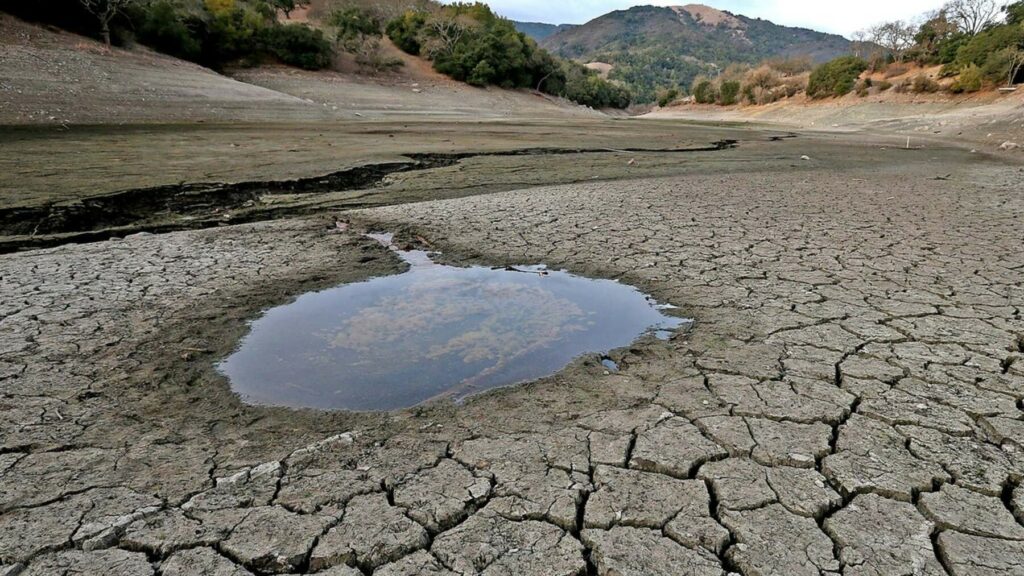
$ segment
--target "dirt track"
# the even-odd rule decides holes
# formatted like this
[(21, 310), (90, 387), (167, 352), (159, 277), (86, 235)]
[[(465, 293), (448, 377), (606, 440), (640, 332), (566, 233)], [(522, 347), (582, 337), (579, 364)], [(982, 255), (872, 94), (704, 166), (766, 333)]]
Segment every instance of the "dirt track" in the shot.
[[(548, 187), (338, 214), (356, 224), (353, 232), (338, 232), (332, 216), (223, 227), (0, 256), (3, 302), (0, 359), (4, 414), (0, 466), (0, 563), (37, 575), (69, 570), (112, 574), (288, 573), (373, 574), (862, 574), (1017, 574), (1024, 565), (1024, 459), (1024, 350), (1021, 167), (956, 149), (893, 152), (850, 140), (823, 142), (805, 136), (691, 160), (692, 172), (679, 176)], [(322, 414), (243, 406), (212, 368), (259, 310), (310, 289), (398, 270), (396, 259), (356, 234), (363, 225), (427, 237), (453, 262), (545, 263), (598, 277), (620, 278), (678, 306), (698, 321), (692, 332), (669, 343), (643, 342), (615, 355), (625, 370), (608, 376), (594, 359), (584, 359), (554, 378), (477, 397), (463, 406), (437, 405), (388, 415)], [(722, 161), (736, 168), (726, 176), (706, 168)], [(936, 165), (951, 175), (936, 181)]]

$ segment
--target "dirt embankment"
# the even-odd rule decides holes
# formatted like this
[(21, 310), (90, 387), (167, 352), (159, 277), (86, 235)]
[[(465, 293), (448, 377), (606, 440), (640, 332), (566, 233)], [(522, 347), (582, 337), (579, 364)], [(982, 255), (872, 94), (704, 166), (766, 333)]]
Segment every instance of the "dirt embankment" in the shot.
[(110, 48), (85, 37), (27, 23), (0, 13), (0, 124), (104, 124), (201, 121), (317, 122), (364, 117), (414, 115), (434, 117), (459, 117), (500, 118), (505, 117), (600, 116), (598, 112), (559, 100), (525, 92), (475, 88), (443, 78), (420, 61), (390, 48), (405, 64), (398, 72), (380, 77), (355, 74), (342, 56), (335, 71), (307, 72), (275, 66), (235, 71), (232, 77), (137, 46), (130, 49)]
[(888, 92), (861, 97), (851, 94), (842, 98), (816, 101), (798, 97), (763, 106), (743, 106), (723, 107), (707, 105), (687, 105), (658, 109), (646, 116), (653, 118), (775, 124), (797, 129), (853, 131), (898, 134), (910, 137), (912, 146), (915, 141), (939, 139), (986, 151), (996, 151), (1007, 141), (1023, 146), (1010, 152), (1024, 152), (1024, 88), (1014, 93), (987, 92), (974, 95), (918, 94)]

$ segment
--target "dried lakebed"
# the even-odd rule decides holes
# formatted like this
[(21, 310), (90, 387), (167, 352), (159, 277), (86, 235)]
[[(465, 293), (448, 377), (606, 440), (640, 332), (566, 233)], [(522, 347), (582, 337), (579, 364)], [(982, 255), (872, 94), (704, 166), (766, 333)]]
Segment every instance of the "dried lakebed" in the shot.
[[(839, 136), (809, 153), (802, 139), (769, 145), (781, 163), (728, 153), (705, 154), (737, 164), (729, 175), (697, 164), (687, 176), (546, 187), (331, 215), (126, 238), (0, 256), (0, 575), (101, 574), (131, 576), (312, 574), (354, 576), (784, 575), (789, 576), (1018, 576), (1024, 565), (1024, 281), (1022, 167), (955, 150), (882, 151)], [(336, 228), (336, 219), (425, 239), (458, 265), (544, 262), (582, 276), (617, 279), (683, 309), (698, 324), (668, 342), (649, 338), (614, 355), (617, 373), (593, 361), (577, 362), (551, 377), (470, 397), (463, 404), (435, 403), (392, 413), (321, 412), (245, 405), (212, 367), (245, 334), (246, 320), (299, 294), (403, 271), (399, 260), (376, 243)]]
[[(396, 252), (410, 267), (407, 272), (300, 296), (294, 303), (266, 311), (254, 324), (236, 352), (218, 365), (244, 400), (255, 404), (335, 410), (391, 410), (411, 407), (432, 399), (447, 398), (460, 401), (475, 393), (553, 375), (582, 354), (606, 353), (631, 344), (643, 335), (667, 337), (688, 321), (663, 314), (665, 308), (633, 288), (613, 281), (586, 279), (542, 266), (474, 267), (461, 268), (433, 263), (429, 252), (396, 249), (391, 234), (373, 236)], [(607, 368), (616, 369), (610, 358), (600, 358)]]

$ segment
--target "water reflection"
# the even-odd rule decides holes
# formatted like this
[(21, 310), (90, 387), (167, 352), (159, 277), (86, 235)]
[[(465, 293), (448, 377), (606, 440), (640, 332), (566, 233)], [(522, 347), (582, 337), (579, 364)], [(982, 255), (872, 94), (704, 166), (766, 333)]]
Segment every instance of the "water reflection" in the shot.
[(442, 395), (458, 400), (487, 389), (533, 380), (557, 372), (583, 353), (601, 353), (630, 344), (646, 333), (669, 334), (687, 321), (663, 314), (657, 304), (636, 289), (613, 281), (588, 279), (538, 267), (519, 267), (514, 269), (460, 268), (435, 264), (425, 252), (411, 251), (398, 253), (411, 265), (408, 272), (304, 295), (291, 304), (269, 310), (255, 322), (237, 352), (218, 365), (240, 395), (248, 402), (267, 405), (353, 410), (390, 410), (413, 406)]

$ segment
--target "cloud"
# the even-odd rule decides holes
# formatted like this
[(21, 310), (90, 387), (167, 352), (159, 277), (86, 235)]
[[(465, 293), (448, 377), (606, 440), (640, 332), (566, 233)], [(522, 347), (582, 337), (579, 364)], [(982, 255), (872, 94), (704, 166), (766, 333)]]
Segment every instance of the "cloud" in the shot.
[[(937, 8), (944, 4), (943, 0), (859, 0), (855, 2), (815, 0), (704, 0), (707, 5), (751, 17), (759, 17), (779, 24), (805, 27), (821, 31), (847, 35), (881, 21), (899, 19), (910, 19)], [(613, 10), (623, 9), (643, 3), (624, 0), (583, 0), (555, 2), (548, 0), (488, 0), (489, 4), (499, 13), (511, 19), (555, 23), (582, 23)], [(652, 4), (663, 5), (686, 4), (685, 0), (652, 0)]]

